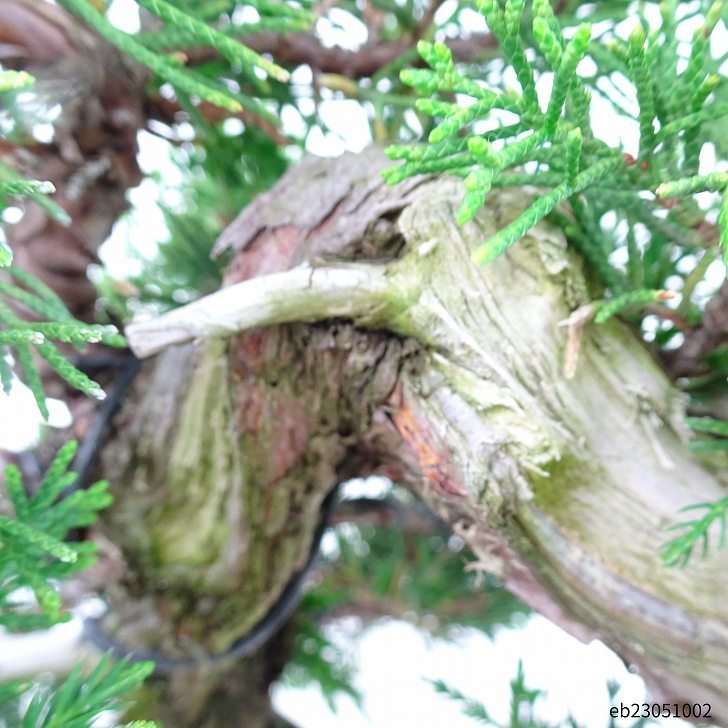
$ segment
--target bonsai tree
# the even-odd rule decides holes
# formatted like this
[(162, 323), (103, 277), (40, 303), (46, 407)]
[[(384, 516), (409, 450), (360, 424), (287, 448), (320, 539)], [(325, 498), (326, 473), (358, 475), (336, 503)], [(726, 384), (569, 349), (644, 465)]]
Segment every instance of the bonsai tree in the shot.
[[(96, 543), (106, 544), (92, 583), (107, 602), (106, 616), (86, 624), (86, 641), (124, 661), (112, 668), (108, 657), (85, 684), (80, 671), (36, 709), (39, 725), (86, 725), (95, 712), (80, 700), (109, 682), (131, 690), (154, 668), (129, 714), (177, 726), (276, 726), (267, 690), (282, 670), (351, 693), (344, 662), (325, 647), (319, 623), (338, 614), (439, 613), (443, 624), (466, 623), (488, 629), (531, 607), (583, 640), (600, 638), (640, 671), (656, 703), (679, 706), (673, 714), (728, 719), (728, 626), (725, 552), (728, 348), (728, 175), (725, 151), (725, 3), (520, 1), (331, 3), (138, 0), (134, 3), (6, 0), (0, 7), (3, 113), (0, 188), (8, 222), (1, 246), (0, 377), (8, 389), (15, 373), (31, 389), (44, 418), (49, 395), (67, 402), (80, 448), (65, 447), (41, 484), (33, 482), (62, 440), (48, 432), (22, 480), (15, 464), (6, 472), (7, 514), (0, 523), (1, 594), (31, 586), (38, 608), (4, 606), (8, 627), (62, 618), (56, 583)], [(138, 145), (152, 136), (165, 140), (180, 181), (159, 198), (168, 237), (127, 276), (101, 262), (99, 250), (126, 209), (129, 189), (152, 182)], [(327, 130), (325, 104), (342, 97), (360, 105), (370, 122), (372, 146), (331, 160), (304, 153)], [(397, 486), (388, 499), (336, 503), (338, 486), (354, 477), (385, 476)], [(342, 519), (355, 522), (363, 551), (339, 534), (338, 557), (314, 560), (325, 527)], [(454, 533), (473, 553), (467, 570), (442, 536)], [(366, 33), (357, 47), (333, 45), (338, 26)], [(402, 563), (421, 579), (412, 590), (394, 569)], [(514, 682), (514, 699), (528, 695), (521, 674)], [(314, 570), (320, 583), (299, 602)], [(73, 693), (76, 714), (57, 708)]]

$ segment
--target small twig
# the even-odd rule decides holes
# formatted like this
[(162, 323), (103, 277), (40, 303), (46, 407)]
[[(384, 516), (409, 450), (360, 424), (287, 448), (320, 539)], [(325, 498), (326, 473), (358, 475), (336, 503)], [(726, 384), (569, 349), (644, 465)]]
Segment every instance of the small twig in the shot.
[(707, 304), (700, 324), (690, 331), (686, 332), (684, 343), (676, 350), (665, 354), (665, 359), (673, 376), (692, 376), (705, 372), (704, 359), (719, 346), (728, 340), (728, 281), (725, 281), (719, 290)]
[(423, 15), (417, 24), (415, 32), (415, 39), (418, 40), (424, 37), (432, 24), (435, 16), (437, 12), (444, 2), (444, 0), (431, 0)]
[(644, 306), (646, 311), (663, 319), (671, 321), (682, 333), (690, 332), (692, 328), (685, 317), (678, 312), (655, 303), (649, 303)]

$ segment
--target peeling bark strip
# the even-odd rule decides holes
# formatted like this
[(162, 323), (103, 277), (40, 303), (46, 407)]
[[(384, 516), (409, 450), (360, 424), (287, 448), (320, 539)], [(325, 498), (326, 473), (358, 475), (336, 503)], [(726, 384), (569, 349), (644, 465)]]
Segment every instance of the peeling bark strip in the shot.
[(455, 480), (449, 471), (449, 459), (448, 454), (440, 449), (443, 445), (439, 442), (434, 442), (432, 434), (426, 424), (420, 422), (406, 400), (400, 394), (399, 405), (393, 412), (391, 418), (397, 432), (402, 440), (401, 448), (407, 459), (414, 463), (424, 479), (423, 488), (446, 497), (451, 496), (461, 497), (466, 495), (459, 480)]
[[(129, 327), (131, 341), (154, 341), (170, 321), (193, 337), (226, 336), (162, 354), (141, 405), (130, 405), (115, 449), (106, 450), (111, 483), (125, 484), (112, 520), (134, 577), (127, 578), (123, 594), (155, 601), (160, 620), (142, 642), (165, 633), (162, 647), (177, 651), (185, 640), (224, 647), (264, 613), (305, 555), (323, 493), (334, 481), (359, 473), (386, 472), (411, 488), (469, 542), (480, 560), (476, 566), (499, 574), (511, 591), (582, 639), (597, 636), (639, 667), (658, 700), (711, 703), (717, 720), (728, 721), (728, 551), (694, 563), (687, 570), (665, 570), (658, 557), (665, 531), (683, 505), (716, 499), (726, 491), (685, 447), (680, 396), (639, 340), (618, 321), (586, 328), (572, 379), (563, 374), (567, 334), (558, 323), (590, 298), (578, 256), (568, 249), (562, 233), (545, 222), (487, 267), (473, 267), (469, 252), (528, 206), (528, 194), (520, 190), (493, 193), (472, 224), (455, 227), (462, 186), (454, 180), (424, 180), (387, 190), (377, 175), (386, 163), (378, 149), (333, 161), (312, 160), (292, 171), (229, 227), (217, 247), (238, 251), (229, 269), (226, 289), (155, 322)], [(326, 287), (345, 269), (351, 276), (349, 298)], [(206, 331), (202, 313), (212, 306), (217, 317)], [(294, 286), (306, 264), (310, 287)], [(129, 463), (124, 472), (111, 472), (112, 463)]]

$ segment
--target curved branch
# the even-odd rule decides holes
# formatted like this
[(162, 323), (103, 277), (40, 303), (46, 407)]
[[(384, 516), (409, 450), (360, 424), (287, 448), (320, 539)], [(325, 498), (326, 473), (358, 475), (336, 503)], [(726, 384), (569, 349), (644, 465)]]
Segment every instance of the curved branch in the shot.
[[(244, 44), (259, 53), (271, 54), (279, 64), (289, 66), (307, 65), (319, 73), (338, 74), (354, 80), (370, 77), (411, 50), (417, 38), (369, 43), (356, 50), (349, 50), (337, 46), (329, 47), (322, 45), (317, 36), (309, 33), (287, 33), (261, 32), (245, 36)], [(465, 37), (449, 39), (448, 44), (457, 62), (472, 63), (482, 59), (486, 53), (498, 47), (498, 42), (491, 33), (480, 33)], [(214, 48), (201, 47), (184, 51), (191, 65), (216, 59), (218, 55)], [(414, 57), (413, 65), (423, 65), (424, 61)]]
[[(410, 487), (472, 547), (480, 568), (494, 573), (523, 601), (583, 639), (598, 636), (638, 667), (658, 698), (711, 703), (717, 720), (728, 718), (728, 620), (726, 616), (728, 551), (720, 551), (682, 571), (665, 568), (659, 552), (680, 509), (695, 502), (716, 500), (725, 493), (722, 480), (684, 446), (682, 398), (639, 340), (618, 321), (585, 327), (573, 379), (563, 372), (567, 335), (558, 324), (590, 299), (581, 262), (558, 229), (543, 222), (491, 265), (474, 267), (470, 255), (479, 244), (521, 214), (532, 200), (522, 189), (493, 192), (473, 223), (457, 228), (454, 221), (462, 190), (457, 180), (429, 180), (415, 188), (387, 190), (377, 174), (382, 162), (375, 153), (318, 163), (314, 186), (310, 167), (299, 165), (234, 223), (220, 241), (236, 251), (227, 280), (249, 279), (145, 328), (156, 346), (165, 341), (275, 323), (345, 318), (388, 334), (357, 330), (350, 324), (274, 326), (202, 344), (183, 382), (174, 381), (159, 361), (158, 404), (149, 401), (138, 425), (166, 419), (174, 449), (160, 437), (151, 462), (133, 481), (147, 483), (152, 472), (160, 486), (133, 495), (164, 514), (175, 540), (165, 533), (166, 558), (176, 566), (185, 550), (194, 555), (220, 528), (206, 493), (176, 495), (167, 475), (233, 492), (245, 475), (218, 471), (225, 462), (276, 464), (273, 474), (245, 482), (257, 498), (284, 497), (284, 506), (269, 505), (282, 529), (266, 558), (276, 558), (288, 538), (285, 531), (322, 478), (316, 471), (324, 462), (329, 475), (384, 473)], [(325, 268), (299, 267), (322, 250), (336, 258), (399, 256), (385, 264), (334, 264)], [(142, 550), (148, 527), (124, 526), (129, 550)], [(108, 453), (109, 463), (140, 463), (134, 453)], [(399, 245), (371, 234), (381, 221)], [(321, 220), (321, 191), (337, 184)], [(286, 488), (308, 487), (286, 502)], [(216, 423), (217, 432), (200, 431), (200, 422)], [(163, 357), (181, 357), (183, 349), (171, 349)], [(265, 519), (267, 511), (256, 509), (248, 515)], [(194, 479), (185, 472), (194, 463)]]
[(195, 339), (226, 336), (257, 327), (292, 322), (310, 322), (336, 318), (345, 318), (357, 321), (369, 318), (393, 296), (394, 290), (388, 269), (381, 265), (343, 265), (312, 268), (307, 265), (235, 284), (152, 320), (129, 325), (125, 332), (131, 348), (139, 358), (148, 357), (172, 345), (185, 343)]

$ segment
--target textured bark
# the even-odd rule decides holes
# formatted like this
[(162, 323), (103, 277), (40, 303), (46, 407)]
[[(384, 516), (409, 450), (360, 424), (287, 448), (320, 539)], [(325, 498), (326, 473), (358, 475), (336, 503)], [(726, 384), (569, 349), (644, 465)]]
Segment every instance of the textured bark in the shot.
[[(681, 397), (641, 342), (619, 321), (585, 329), (575, 377), (563, 374), (567, 335), (559, 323), (590, 297), (580, 262), (557, 229), (542, 223), (494, 264), (479, 268), (470, 264), (470, 250), (526, 207), (526, 191), (495, 192), (474, 222), (459, 229), (453, 223), (462, 190), (456, 181), (422, 179), (391, 191), (378, 180), (384, 161), (376, 149), (356, 157), (304, 163), (247, 209), (222, 237), (217, 250), (232, 246), (237, 251), (225, 282), (231, 284), (309, 263), (314, 271), (356, 259), (381, 267), (391, 295), (382, 303), (380, 291), (347, 322), (277, 325), (166, 352), (157, 362), (157, 379), (123, 430), (130, 434), (106, 453), (110, 476), (125, 492), (112, 516), (145, 604), (163, 604), (164, 619), (152, 628), (164, 649), (178, 649), (182, 633), (219, 650), (262, 614), (300, 563), (310, 541), (323, 491), (346, 475), (382, 472), (409, 486), (475, 550), (483, 569), (496, 573), (522, 599), (582, 639), (600, 637), (640, 670), (658, 699), (712, 703), (715, 718), (728, 720), (728, 630), (725, 550), (682, 570), (663, 568), (658, 552), (681, 506), (717, 499), (725, 492), (719, 478), (685, 449)], [(302, 305), (300, 313), (270, 309), (271, 322), (308, 318)], [(123, 473), (110, 468), (119, 461), (130, 465)]]
[(180, 671), (168, 678), (151, 677), (135, 697), (135, 704), (126, 719), (148, 719), (152, 714), (163, 726), (192, 726), (200, 728), (284, 728), (290, 725), (274, 712), (269, 696), (269, 687), (279, 676), (291, 652), (295, 627), (290, 623), (253, 657), (213, 669), (194, 671)]
[[(383, 401), (394, 386), (406, 346), (398, 339), (358, 331), (344, 323), (337, 328), (296, 326), (256, 332), (227, 341), (214, 340), (201, 346), (172, 349), (159, 358), (150, 376), (141, 375), (138, 390), (118, 417), (118, 433), (103, 451), (103, 473), (113, 485), (118, 504), (110, 511), (107, 533), (124, 554), (120, 580), (106, 589), (111, 611), (104, 627), (123, 645), (180, 659), (222, 654), (264, 617), (307, 561), (325, 495), (338, 482), (359, 471), (357, 447), (372, 416), (372, 403)], [(158, 702), (171, 726), (208, 725), (220, 687), (240, 666), (209, 670), (181, 670), (158, 685)], [(240, 692), (241, 715), (249, 693)], [(258, 661), (269, 659), (268, 647)]]

